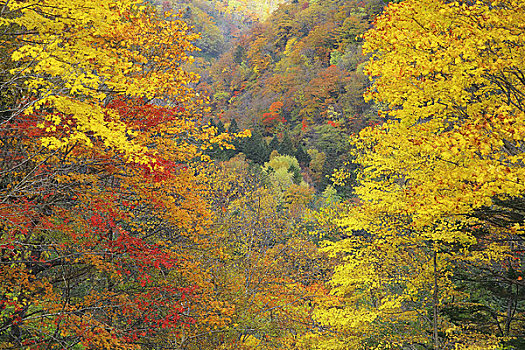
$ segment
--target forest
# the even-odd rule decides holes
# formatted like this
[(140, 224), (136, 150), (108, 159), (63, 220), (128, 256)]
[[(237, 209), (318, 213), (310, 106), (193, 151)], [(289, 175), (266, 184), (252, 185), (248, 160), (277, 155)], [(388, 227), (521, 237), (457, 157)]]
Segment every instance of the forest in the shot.
[(287, 350), (521, 350), (525, 344), (525, 0), (0, 0), (0, 350)]

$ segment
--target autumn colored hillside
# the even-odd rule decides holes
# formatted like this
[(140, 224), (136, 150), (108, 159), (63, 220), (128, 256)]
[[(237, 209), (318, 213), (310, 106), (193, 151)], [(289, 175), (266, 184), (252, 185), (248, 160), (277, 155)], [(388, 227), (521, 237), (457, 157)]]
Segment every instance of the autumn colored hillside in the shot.
[(525, 145), (525, 2), (514, 0), (322, 0), (68, 0), (0, 0), (0, 327), (0, 350), (147, 350), (172, 349), (509, 350), (525, 349)]

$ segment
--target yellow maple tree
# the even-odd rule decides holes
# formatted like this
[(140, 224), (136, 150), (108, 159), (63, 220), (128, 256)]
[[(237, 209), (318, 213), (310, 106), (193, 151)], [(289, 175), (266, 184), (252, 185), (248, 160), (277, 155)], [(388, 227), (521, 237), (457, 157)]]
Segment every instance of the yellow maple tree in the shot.
[(182, 69), (181, 65), (192, 59), (187, 53), (196, 49), (190, 41), (198, 38), (185, 23), (176, 17), (163, 19), (151, 8), (136, 0), (117, 1), (99, 0), (91, 2), (54, 0), (28, 1), (9, 1), (4, 4), (0, 24), (9, 39), (3, 42), (3, 47), (8, 48), (14, 67), (9, 70), (7, 83), (14, 85), (25, 91), (24, 97), (17, 102), (18, 113), (30, 113), (51, 108), (57, 112), (48, 116), (51, 126), (41, 122), (41, 128), (53, 129), (66, 122), (60, 113), (72, 116), (68, 132), (63, 135), (44, 138), (40, 141), (46, 148), (57, 149), (78, 141), (91, 146), (93, 136), (101, 138), (105, 144), (126, 154), (129, 159), (139, 163), (149, 162), (145, 147), (134, 140), (137, 134), (128, 129), (114, 110), (106, 108), (107, 103), (116, 96), (151, 99), (156, 98), (168, 99), (179, 105), (197, 98), (188, 87), (188, 83), (196, 81), (197, 76)]
[[(351, 232), (348, 238), (327, 246), (328, 252), (344, 257), (332, 280), (333, 292), (341, 297), (341, 304), (319, 312), (320, 319), (347, 335), (338, 345), (342, 348), (401, 348), (405, 346), (431, 346), (435, 349), (494, 349), (499, 342), (517, 332), (511, 327), (481, 336), (475, 329), (439, 315), (447, 304), (468, 299), (468, 295), (458, 290), (454, 284), (460, 266), (491, 268), (502, 265), (521, 243), (521, 216), (512, 215), (525, 192), (523, 181), (525, 153), (522, 143), (525, 136), (525, 60), (525, 24), (522, 19), (525, 14), (525, 3), (511, 0), (455, 1), (408, 0), (389, 6), (365, 37), (364, 49), (371, 57), (366, 69), (373, 82), (366, 96), (385, 105), (383, 125), (363, 130), (354, 140), (356, 160), (360, 164), (359, 183), (355, 190), (360, 202), (352, 206), (339, 224)], [(511, 289), (520, 287), (520, 280), (506, 280)], [(495, 317), (496, 324), (505, 317)], [(507, 319), (509, 326), (516, 319)]]

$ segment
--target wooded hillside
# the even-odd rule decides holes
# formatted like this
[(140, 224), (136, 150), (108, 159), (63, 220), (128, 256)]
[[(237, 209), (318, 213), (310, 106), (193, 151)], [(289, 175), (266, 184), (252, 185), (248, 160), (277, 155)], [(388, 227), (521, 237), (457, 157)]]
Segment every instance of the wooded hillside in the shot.
[(293, 0), (289, 1), (163, 0), (23, 0), (0, 2), (0, 312), (0, 349), (40, 350), (279, 349), (516, 350), (525, 348), (525, 284), (524, 279), (525, 173), (525, 2), (513, 0), (448, 1), (442, 0)]

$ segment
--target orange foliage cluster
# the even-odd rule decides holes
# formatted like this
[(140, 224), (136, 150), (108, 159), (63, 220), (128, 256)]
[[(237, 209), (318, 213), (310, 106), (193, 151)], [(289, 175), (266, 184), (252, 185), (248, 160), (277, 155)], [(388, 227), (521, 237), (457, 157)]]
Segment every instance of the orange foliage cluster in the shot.
[(286, 119), (280, 115), (281, 109), (283, 107), (283, 103), (279, 101), (272, 103), (270, 107), (269, 108), (269, 112), (264, 113), (262, 123), (266, 126), (275, 126), (275, 124), (280, 123), (286, 123)]

